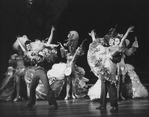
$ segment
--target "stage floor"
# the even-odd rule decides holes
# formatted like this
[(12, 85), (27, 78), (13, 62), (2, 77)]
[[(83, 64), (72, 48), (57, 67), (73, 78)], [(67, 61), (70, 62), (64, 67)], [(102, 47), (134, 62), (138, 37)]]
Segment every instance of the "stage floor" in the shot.
[(108, 116), (113, 117), (149, 117), (149, 100), (147, 99), (129, 99), (117, 102), (119, 103), (119, 111), (115, 113), (111, 113), (110, 111), (110, 107), (111, 109), (109, 102), (107, 105), (107, 110), (102, 110), (104, 111), (98, 110), (96, 110), (96, 107), (99, 106), (99, 101), (91, 101), (87, 98), (83, 98), (81, 99), (73, 99), (67, 100), (59, 99), (57, 100), (59, 107), (57, 110), (52, 107), (54, 106), (49, 106), (47, 102), (48, 101), (39, 100), (37, 101), (35, 106), (32, 108), (24, 108), (24, 107), (27, 102), (28, 101), (9, 102), (0, 102), (0, 117), (43, 117), (95, 117), (99, 116), (106, 117)]

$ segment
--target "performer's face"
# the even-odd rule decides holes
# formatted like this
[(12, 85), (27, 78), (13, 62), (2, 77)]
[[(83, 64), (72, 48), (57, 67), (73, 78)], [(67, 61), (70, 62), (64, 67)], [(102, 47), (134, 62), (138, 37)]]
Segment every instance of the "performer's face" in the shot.
[(29, 52), (31, 49), (31, 45), (29, 44), (27, 44), (26, 47)]
[(110, 38), (109, 43), (110, 46), (114, 44), (114, 39), (112, 38)]
[(119, 38), (115, 38), (114, 45), (119, 45), (120, 41), (120, 39)]

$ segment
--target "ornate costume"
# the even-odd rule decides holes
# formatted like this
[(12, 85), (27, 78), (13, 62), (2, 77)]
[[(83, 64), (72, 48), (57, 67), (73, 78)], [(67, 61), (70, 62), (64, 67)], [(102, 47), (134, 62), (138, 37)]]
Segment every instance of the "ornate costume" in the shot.
[[(95, 34), (93, 30), (90, 34), (90, 35), (92, 38), (93, 42), (90, 44), (88, 52), (88, 58), (87, 56), (89, 66), (90, 66), (92, 72), (100, 79), (101, 79), (101, 87), (100, 102), (100, 106), (95, 109), (106, 109), (106, 105), (107, 99), (106, 101), (107, 96), (107, 92), (109, 92), (110, 103), (112, 107), (113, 108), (109, 111), (113, 112), (118, 110), (117, 96), (116, 81), (117, 83), (116, 74), (117, 66), (116, 64), (120, 62), (121, 58), (121, 48), (124, 40), (127, 36), (129, 32), (133, 29), (133, 27), (129, 27), (125, 35), (123, 37), (121, 43), (117, 46), (118, 45), (114, 45), (116, 39), (119, 34), (117, 33), (115, 29), (110, 29), (107, 35), (104, 36), (104, 41), (109, 43), (105, 44), (110, 46), (109, 47), (105, 47), (102, 42), (98, 42), (98, 38), (95, 38)], [(90, 92), (89, 92), (88, 94), (93, 94)], [(90, 96), (92, 95), (88, 95)]]
[[(13, 101), (16, 101), (23, 98), (25, 99), (27, 98), (26, 95), (25, 91), (27, 90), (25, 90), (26, 86), (24, 80), (24, 74), (26, 69), (24, 63), (23, 57), (22, 55), (15, 54), (11, 55), (11, 59), (9, 59), (9, 63), (12, 67), (13, 65), (14, 70), (13, 71), (13, 75), (11, 78), (10, 76), (11, 80), (10, 79), (8, 83), (7, 81), (8, 84), (7, 83), (7, 88), (8, 90), (12, 88), (12, 85), (8, 85), (10, 84), (11, 84), (15, 85), (13, 86), (13, 90), (9, 91), (13, 95), (11, 99), (9, 101), (13, 99), (15, 100)], [(6, 79), (9, 78), (9, 77), (4, 78)], [(0, 85), (4, 85), (3, 83)], [(15, 93), (16, 91), (16, 95)]]
[(14, 68), (10, 66), (9, 65), (7, 72), (5, 74), (5, 78), (3, 80), (0, 85), (0, 100), (9, 101), (13, 100), (14, 99), (13, 94), (15, 89), (14, 74)]
[[(67, 60), (66, 65), (66, 69), (64, 71), (65, 76), (66, 80), (66, 95), (65, 99), (67, 99), (71, 96), (69, 96), (70, 85), (72, 82), (72, 98), (80, 97), (84, 97), (86, 95), (87, 91), (87, 88), (86, 90), (85, 85), (83, 87), (79, 85), (81, 84), (86, 84), (84, 83), (88, 80), (83, 80), (87, 78), (84, 78), (85, 72), (84, 72), (83, 75), (80, 75), (80, 73), (82, 74), (81, 72), (85, 70), (83, 68), (78, 67), (76, 64), (77, 58), (82, 55), (83, 55), (83, 43), (86, 41), (84, 40), (80, 46), (80, 47), (77, 48), (78, 41), (79, 37), (78, 33), (75, 31), (70, 31), (70, 34), (68, 34), (68, 38), (66, 44), (65, 42), (64, 46), (60, 43), (61, 47), (60, 49), (62, 57), (66, 57)], [(63, 46), (68, 47), (68, 50), (67, 50), (64, 48), (65, 47)], [(82, 69), (83, 69), (84, 70), (80, 70)]]
[(127, 84), (125, 87), (127, 91), (128, 92), (124, 92), (126, 93), (126, 97), (128, 97), (129, 94), (129, 97), (136, 98), (144, 98), (148, 96), (148, 92), (145, 86), (143, 86), (139, 78), (139, 77), (135, 71), (133, 66), (129, 64), (125, 64), (125, 71), (130, 79), (131, 83), (131, 87), (129, 88), (127, 88)]

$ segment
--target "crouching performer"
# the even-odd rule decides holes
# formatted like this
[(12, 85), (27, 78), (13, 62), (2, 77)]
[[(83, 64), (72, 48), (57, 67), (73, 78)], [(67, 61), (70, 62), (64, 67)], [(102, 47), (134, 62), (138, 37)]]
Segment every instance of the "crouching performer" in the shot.
[(39, 83), (39, 80), (41, 80), (44, 86), (44, 90), (45, 94), (48, 94), (45, 96), (45, 100), (46, 99), (48, 100), (48, 104), (50, 105), (54, 105), (56, 109), (57, 107), (58, 109), (58, 107), (54, 93), (49, 84), (49, 81), (46, 74), (45, 70), (42, 66), (41, 64), (36, 64), (38, 65), (33, 74), (32, 83), (31, 81), (30, 88), (30, 92), (29, 101), (27, 105), (25, 106), (26, 108), (31, 107), (34, 105), (35, 105), (36, 99), (36, 88)]
[(31, 81), (29, 85), (26, 86), (29, 86), (29, 90), (28, 94), (29, 98), (29, 101), (25, 107), (28, 108), (32, 107), (35, 105), (36, 99), (36, 89), (41, 80), (42, 84), (43, 82), (44, 88), (44, 93), (45, 91), (44, 99), (47, 99), (49, 105), (54, 105), (54, 106), (57, 110), (58, 106), (58, 105), (56, 101), (55, 95), (53, 91), (50, 86), (46, 71), (44, 68), (44, 64), (47, 63), (49, 63), (53, 61), (57, 55), (57, 51), (56, 51), (55, 47), (59, 47), (57, 45), (51, 44), (50, 43), (52, 39), (53, 35), (54, 27), (52, 27), (51, 32), (51, 34), (47, 42), (38, 40), (36, 38), (35, 42), (31, 42), (27, 37), (27, 36), (18, 37), (17, 40), (18, 43), (22, 50), (23, 50), (25, 58), (27, 59), (24, 59), (30, 63), (33, 68), (34, 66), (34, 71), (30, 80)]

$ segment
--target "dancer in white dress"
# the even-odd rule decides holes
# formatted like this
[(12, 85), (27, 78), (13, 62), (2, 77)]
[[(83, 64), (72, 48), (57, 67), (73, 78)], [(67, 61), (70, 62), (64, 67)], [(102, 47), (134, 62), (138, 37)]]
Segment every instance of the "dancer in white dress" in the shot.
[(132, 85), (132, 98), (144, 98), (148, 97), (149, 94), (148, 91), (145, 86), (143, 86), (140, 80), (138, 75), (137, 74), (134, 70), (135, 69), (132, 65), (128, 64), (126, 64), (125, 67), (129, 77), (130, 77)]

